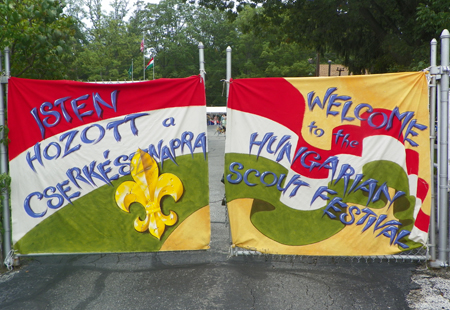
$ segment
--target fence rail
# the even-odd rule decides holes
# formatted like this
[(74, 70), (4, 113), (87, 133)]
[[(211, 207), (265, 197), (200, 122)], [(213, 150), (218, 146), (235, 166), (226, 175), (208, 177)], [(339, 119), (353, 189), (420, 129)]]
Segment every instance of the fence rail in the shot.
[[(447, 267), (449, 262), (448, 227), (448, 192), (449, 188), (448, 175), (448, 142), (449, 128), (448, 124), (449, 84), (450, 63), (449, 58), (450, 33), (446, 28), (441, 35), (441, 63), (438, 67), (436, 62), (438, 41), (433, 39), (430, 44), (430, 66), (428, 70), (429, 74), (430, 106), (430, 138), (432, 177), (431, 196), (432, 200), (430, 217), (429, 240), (427, 246), (394, 255), (356, 256), (329, 256), (335, 260), (378, 261), (413, 261), (420, 262), (429, 261), (432, 267)], [(5, 48), (5, 69), (2, 68), (2, 56), (0, 52), (0, 126), (4, 125), (5, 118), (3, 96), (8, 90), (3, 88), (7, 83), (10, 75), (9, 50)], [(7, 194), (3, 201), (3, 226), (4, 230), (3, 241), (3, 255), (12, 262), (11, 251), (11, 239), (9, 205), (9, 198)], [(303, 256), (266, 254), (250, 249), (245, 249), (237, 247), (230, 247), (230, 256), (248, 255), (273, 259), (314, 259), (316, 256)], [(8, 173), (7, 155), (4, 144), (0, 144), (0, 173)], [(231, 47), (227, 51), (227, 81), (231, 80)], [(89, 81), (96, 83), (129, 83), (132, 81)], [(200, 54), (200, 73), (204, 74), (203, 54)], [(437, 161), (434, 156), (435, 146), (437, 150)], [(203, 53), (203, 47), (199, 47), (201, 53)]]

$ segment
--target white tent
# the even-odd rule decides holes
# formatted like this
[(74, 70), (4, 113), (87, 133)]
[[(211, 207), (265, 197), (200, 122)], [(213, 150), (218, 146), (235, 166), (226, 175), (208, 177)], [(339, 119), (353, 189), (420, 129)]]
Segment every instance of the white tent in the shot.
[(207, 109), (207, 113), (218, 114), (222, 113), (226, 113), (226, 107), (224, 106), (222, 107), (206, 107)]

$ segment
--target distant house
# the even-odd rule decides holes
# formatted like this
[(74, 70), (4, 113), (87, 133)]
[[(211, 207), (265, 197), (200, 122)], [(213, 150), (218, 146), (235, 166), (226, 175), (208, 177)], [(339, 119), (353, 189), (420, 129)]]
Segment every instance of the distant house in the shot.
[(345, 76), (350, 75), (348, 69), (348, 68), (343, 65), (339, 64), (330, 64), (332, 65), (326, 64), (320, 64), (320, 70), (319, 75), (320, 77), (329, 76)]

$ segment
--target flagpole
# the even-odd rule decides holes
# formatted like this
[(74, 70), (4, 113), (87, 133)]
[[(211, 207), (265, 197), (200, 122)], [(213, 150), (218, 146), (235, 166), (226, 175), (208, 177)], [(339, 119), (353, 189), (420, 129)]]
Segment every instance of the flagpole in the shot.
[(144, 43), (143, 58), (143, 78), (145, 81), (145, 68), (146, 70), (145, 65), (145, 46), (144, 35), (144, 31), (143, 34), (143, 40), (142, 42)]
[(131, 65), (132, 73), (132, 83), (134, 81), (133, 78), (133, 69), (134, 71), (133, 62), (133, 58), (132, 61), (132, 67)]
[(153, 55), (153, 79), (154, 81), (154, 76), (155, 64), (155, 60)]

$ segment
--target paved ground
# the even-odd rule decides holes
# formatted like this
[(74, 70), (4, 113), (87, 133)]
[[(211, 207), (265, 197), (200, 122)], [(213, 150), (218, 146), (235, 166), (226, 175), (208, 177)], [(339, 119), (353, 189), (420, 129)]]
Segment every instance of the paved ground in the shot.
[(407, 297), (408, 305), (413, 309), (421, 310), (438, 309), (450, 309), (450, 273), (445, 269), (433, 270), (423, 267), (417, 268), (412, 277), (413, 285), (417, 285), (418, 287), (410, 291)]
[[(207, 309), (409, 309), (407, 294), (412, 292), (408, 300), (415, 309), (448, 309), (449, 286), (444, 277), (446, 273), (429, 275), (425, 269), (413, 263), (361, 262), (354, 260), (324, 258), (320, 259), (282, 256), (249, 256), (229, 257), (230, 237), (224, 207), (221, 203), (225, 188), (220, 181), (223, 172), (224, 136), (214, 135), (214, 128), (209, 127), (209, 140), (210, 190), (212, 231), (211, 249), (207, 251), (164, 253), (46, 256), (22, 260), (22, 266), (0, 276), (0, 309)], [(441, 297), (442, 304), (436, 299), (427, 300), (428, 296)], [(426, 288), (430, 283), (435, 286)]]

